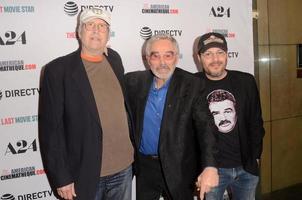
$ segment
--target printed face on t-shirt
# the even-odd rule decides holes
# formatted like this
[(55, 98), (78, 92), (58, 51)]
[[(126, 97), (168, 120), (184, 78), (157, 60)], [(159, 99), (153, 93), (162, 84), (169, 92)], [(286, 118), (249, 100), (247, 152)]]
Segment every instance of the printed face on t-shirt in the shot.
[[(215, 124), (220, 132), (225, 133), (227, 133), (233, 130), (236, 124), (237, 120), (236, 112), (234, 102), (228, 99), (225, 99), (225, 98), (221, 100), (216, 100), (209, 103), (209, 109), (214, 118)], [(226, 91), (228, 93), (234, 97), (233, 95)], [(225, 94), (224, 97), (226, 96)]]

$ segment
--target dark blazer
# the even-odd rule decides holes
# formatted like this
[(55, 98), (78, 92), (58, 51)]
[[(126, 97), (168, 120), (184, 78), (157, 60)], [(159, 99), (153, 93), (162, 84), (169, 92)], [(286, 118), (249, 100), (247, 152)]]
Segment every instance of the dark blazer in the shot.
[[(215, 139), (212, 133), (214, 123), (211, 117), (205, 100), (202, 96), (204, 87), (204, 83), (190, 73), (178, 68), (176, 68), (171, 80), (167, 93), (164, 111), (161, 126), (159, 144), (159, 155), (163, 170), (165, 180), (172, 195), (174, 200), (185, 200), (188, 196), (192, 195), (192, 191), (194, 187), (197, 176), (205, 166), (217, 166), (213, 154), (215, 151)], [(153, 79), (152, 71), (148, 70), (146, 71), (134, 72), (126, 74), (126, 85), (129, 96), (130, 104), (133, 113), (133, 117), (135, 128), (135, 142), (138, 150), (141, 139), (145, 107), (148, 95)], [(138, 170), (137, 174), (139, 177), (139, 160), (136, 160)]]
[[(100, 175), (102, 148), (102, 129), (93, 93), (83, 64), (80, 55), (80, 49), (70, 54), (56, 59), (45, 66), (44, 75), (41, 86), (41, 91), (39, 113), (40, 113), (39, 136), (42, 156), (47, 174), (53, 189), (75, 182), (76, 199), (87, 200), (93, 200), (95, 196), (97, 186)], [(126, 100), (124, 89), (124, 69), (119, 54), (111, 49), (108, 49), (108, 56), (106, 56), (113, 70), (121, 85)], [(125, 107), (128, 109), (127, 102)]]
[[(263, 123), (259, 93), (257, 87), (254, 77), (250, 74), (242, 72), (237, 71), (227, 70), (228, 72), (229, 79), (231, 83), (232, 92), (235, 97), (236, 101), (236, 110), (239, 130), (240, 146), (243, 168), (248, 172), (255, 175), (259, 176), (259, 170), (258, 165), (256, 159), (260, 159), (262, 151), (262, 147), (263, 139), (265, 132), (263, 127)], [(200, 72), (195, 75), (204, 79), (206, 78), (204, 73)]]

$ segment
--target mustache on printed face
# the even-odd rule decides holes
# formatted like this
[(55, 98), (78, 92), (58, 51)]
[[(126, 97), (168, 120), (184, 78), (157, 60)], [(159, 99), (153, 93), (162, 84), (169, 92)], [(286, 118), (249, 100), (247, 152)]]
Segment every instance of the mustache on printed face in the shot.
[(221, 126), (226, 124), (230, 124), (232, 122), (228, 120), (223, 120), (221, 121), (220, 121), (218, 125)]

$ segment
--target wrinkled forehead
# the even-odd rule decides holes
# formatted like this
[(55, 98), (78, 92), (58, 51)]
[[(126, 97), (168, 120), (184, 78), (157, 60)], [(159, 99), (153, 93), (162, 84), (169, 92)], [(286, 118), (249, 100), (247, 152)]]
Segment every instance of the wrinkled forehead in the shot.
[(150, 47), (151, 52), (158, 52), (162, 53), (167, 52), (176, 52), (176, 48), (174, 44), (170, 40), (166, 39), (160, 39), (162, 40), (158, 40), (154, 41), (151, 45), (151, 49)]

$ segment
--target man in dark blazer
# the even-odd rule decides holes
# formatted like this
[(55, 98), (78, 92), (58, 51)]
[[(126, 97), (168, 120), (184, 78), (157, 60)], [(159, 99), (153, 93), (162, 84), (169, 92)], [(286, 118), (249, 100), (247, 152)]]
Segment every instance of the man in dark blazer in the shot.
[(193, 199), (193, 192), (195, 188), (195, 182), (198, 178), (197, 185), (199, 186), (201, 199), (205, 193), (218, 183), (216, 164), (214, 157), (215, 149), (215, 139), (213, 133), (213, 123), (203, 95), (204, 85), (201, 80), (195, 77), (190, 73), (175, 67), (178, 61), (179, 53), (178, 44), (174, 38), (168, 35), (155, 35), (148, 40), (146, 44), (146, 58), (151, 70), (132, 72), (126, 75), (126, 83), (135, 126), (135, 142), (137, 151), (136, 170), (136, 191), (138, 200), (152, 200), (159, 199), (161, 195), (166, 199), (173, 200), (186, 200)]
[(47, 174), (51, 185), (62, 199), (97, 200), (131, 200), (132, 172), (132, 163), (134, 159), (134, 150), (129, 136), (131, 124), (128, 104), (124, 90), (124, 71), (121, 59), (118, 53), (106, 47), (109, 36), (110, 16), (107, 12), (94, 8), (85, 10), (80, 15), (79, 20), (78, 33), (81, 44), (79, 49), (72, 53), (54, 60), (45, 66), (44, 75), (41, 86), (40, 112), (40, 144), (42, 156)]
[(218, 163), (219, 185), (206, 195), (206, 200), (213, 200), (222, 199), (225, 189), (229, 188), (234, 199), (254, 200), (255, 193), (259, 178), (259, 162), (262, 151), (262, 143), (264, 132), (259, 94), (254, 77), (250, 74), (238, 71), (226, 70), (228, 54), (227, 53), (228, 47), (224, 36), (218, 33), (209, 32), (201, 36), (198, 45), (198, 57), (205, 71), (195, 74), (206, 82), (206, 91), (208, 104), (217, 126), (218, 146), (219, 152), (216, 157)]

